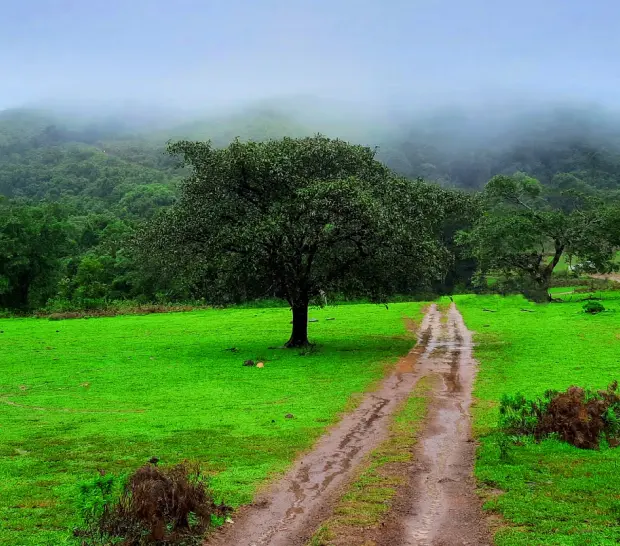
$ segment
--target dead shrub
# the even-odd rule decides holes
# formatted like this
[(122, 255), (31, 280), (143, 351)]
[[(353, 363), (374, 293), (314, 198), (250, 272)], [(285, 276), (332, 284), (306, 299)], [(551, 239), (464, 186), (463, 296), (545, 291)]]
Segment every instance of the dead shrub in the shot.
[(564, 441), (583, 449), (598, 449), (602, 439), (606, 438), (610, 447), (617, 447), (620, 443), (620, 397), (617, 392), (618, 384), (616, 380), (605, 390), (594, 391), (571, 385), (565, 392), (547, 391), (543, 397), (531, 401), (520, 395), (503, 397), (500, 404), (500, 416), (499, 429), (509, 435), (532, 435), (538, 440), (555, 434)]
[[(551, 434), (557, 434), (563, 440), (577, 447), (587, 449), (595, 449), (599, 447), (600, 438), (606, 427), (605, 418), (609, 405), (605, 397), (588, 397), (584, 389), (573, 386), (565, 392), (556, 394), (550, 400), (548, 406), (539, 423), (536, 432), (539, 437)], [(616, 402), (620, 400), (616, 395)]]
[(37, 318), (46, 318), (53, 321), (86, 318), (93, 318), (114, 317), (120, 315), (144, 315), (164, 313), (189, 312), (206, 306), (199, 306), (175, 304), (176, 305), (151, 304), (146, 305), (113, 305), (106, 307), (91, 309), (72, 311), (55, 312), (49, 313), (44, 310), (37, 312), (33, 315)]
[(185, 463), (167, 468), (161, 468), (154, 465), (145, 465), (134, 472), (127, 480), (116, 501), (108, 502), (86, 522), (85, 529), (74, 533), (83, 538), (82, 545), (87, 546), (115, 544), (121, 544), (125, 546), (140, 546), (149, 544), (170, 545), (182, 545), (199, 544), (204, 534), (211, 524), (213, 517), (223, 518), (233, 509), (223, 504), (216, 504), (198, 465)]
[(75, 312), (65, 312), (63, 313), (53, 313), (49, 315), (48, 319), (51, 321), (55, 321), (69, 319), (75, 319), (83, 317), (83, 313)]

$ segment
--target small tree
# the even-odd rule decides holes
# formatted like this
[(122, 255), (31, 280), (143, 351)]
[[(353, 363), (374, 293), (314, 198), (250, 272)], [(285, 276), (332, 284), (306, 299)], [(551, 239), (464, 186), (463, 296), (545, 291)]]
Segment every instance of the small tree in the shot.
[(334, 292), (368, 297), (381, 300), (396, 292), (409, 292), (442, 276), (450, 258), (438, 237), (449, 192), (422, 182), (398, 178), (376, 160), (374, 150), (319, 136), (310, 138), (277, 140), (264, 142), (233, 142), (225, 149), (215, 149), (208, 143), (182, 141), (170, 145), (169, 151), (182, 157), (192, 172), (182, 186), (178, 202), (140, 237), (143, 254), (158, 259), (164, 274), (172, 269), (184, 277), (195, 293), (200, 293), (213, 302), (232, 303), (254, 298), (273, 297), (286, 299), (292, 309), (293, 325), (287, 347), (300, 347), (308, 344), (307, 329), (309, 304), (314, 298)]
[(469, 231), (460, 234), (459, 243), (467, 248), (478, 264), (478, 274), (483, 278), (489, 271), (497, 271), (508, 277), (518, 274), (533, 286), (527, 292), (531, 298), (539, 301), (550, 300), (549, 290), (552, 274), (563, 255), (574, 255), (591, 263), (596, 271), (609, 271), (613, 269), (614, 241), (614, 230), (610, 230), (613, 216), (602, 202), (592, 197), (569, 190), (559, 190), (560, 196), (552, 190), (543, 188), (538, 181), (522, 173), (512, 176), (498, 175), (488, 182), (483, 192), (484, 212)]

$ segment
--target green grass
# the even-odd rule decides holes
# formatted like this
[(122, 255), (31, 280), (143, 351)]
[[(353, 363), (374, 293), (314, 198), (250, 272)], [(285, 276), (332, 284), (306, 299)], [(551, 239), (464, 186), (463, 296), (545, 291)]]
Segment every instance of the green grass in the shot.
[[(410, 348), (414, 339), (405, 333), (402, 316), (418, 317), (421, 304), (395, 304), (388, 308), (371, 305), (342, 306), (310, 311), (320, 321), (309, 325), (311, 339), (318, 343), (318, 351), (307, 354), (268, 347), (281, 345), (288, 338), (290, 314), (286, 309), (247, 309), (213, 310), (184, 313), (59, 321), (28, 319), (0, 319), (0, 466), (0, 545), (58, 545), (66, 542), (75, 517), (76, 482), (91, 477), (98, 469), (118, 473), (134, 469), (156, 455), (166, 464), (187, 458), (201, 461), (213, 476), (213, 487), (220, 498), (235, 506), (250, 501), (258, 485), (286, 468), (299, 452), (308, 448), (340, 412), (383, 375), (386, 362), (393, 362)], [(264, 369), (241, 366), (245, 359), (265, 360)], [(296, 418), (284, 419), (290, 411)], [(225, 350), (236, 346), (237, 353)]]
[(358, 478), (348, 487), (334, 509), (334, 515), (320, 527), (309, 542), (309, 546), (327, 546), (332, 544), (361, 545), (365, 539), (362, 530), (376, 528), (384, 519), (389, 510), (398, 487), (406, 481), (412, 458), (412, 450), (417, 440), (418, 432), (426, 414), (432, 385), (430, 377), (423, 377), (418, 382), (409, 397), (395, 413), (391, 423), (389, 437), (368, 456), (362, 465)]
[[(463, 296), (455, 298), (469, 328), (476, 332), (476, 353), (480, 366), (474, 394), (478, 401), (473, 409), (474, 428), (481, 441), (476, 467), (477, 478), (483, 486), (502, 494), (491, 496), (486, 507), (501, 513), (507, 524), (499, 528), (495, 538), (498, 545), (554, 545), (617, 544), (620, 540), (620, 449), (602, 448), (599, 452), (582, 450), (555, 440), (512, 447), (508, 461), (500, 461), (498, 446), (492, 434), (498, 418), (497, 405), (502, 394), (521, 392), (530, 396), (542, 394), (546, 389), (564, 389), (571, 385), (603, 388), (614, 379), (620, 379), (620, 293), (606, 293), (606, 312), (593, 316), (581, 313), (581, 302), (541, 305), (532, 304), (519, 297), (485, 297)], [(484, 312), (485, 308), (496, 312)]]
[(559, 287), (550, 287), (549, 292), (553, 297), (562, 295), (571, 294), (577, 289), (581, 287), (579, 286), (561, 286)]

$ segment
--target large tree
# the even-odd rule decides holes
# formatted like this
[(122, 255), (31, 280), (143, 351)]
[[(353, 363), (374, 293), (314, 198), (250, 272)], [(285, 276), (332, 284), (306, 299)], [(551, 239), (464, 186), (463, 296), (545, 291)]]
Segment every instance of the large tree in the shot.
[(144, 255), (157, 258), (164, 274), (172, 269), (211, 301), (228, 303), (263, 297), (285, 298), (292, 310), (293, 326), (288, 347), (299, 347), (307, 344), (308, 304), (331, 293), (365, 296), (379, 301), (396, 292), (408, 292), (426, 285), (443, 275), (450, 258), (439, 237), (445, 211), (451, 206), (452, 194), (436, 186), (397, 177), (375, 159), (375, 150), (320, 136), (257, 142), (234, 142), (224, 149), (215, 149), (208, 143), (182, 141), (170, 145), (170, 152), (181, 157), (191, 173), (182, 186), (178, 201), (167, 213), (157, 218), (140, 238)]
[(570, 188), (545, 188), (537, 180), (520, 172), (512, 176), (499, 175), (492, 178), (487, 184), (482, 195), (484, 212), (470, 230), (462, 233), (458, 242), (466, 247), (477, 262), (479, 275), (482, 279), (490, 272), (497, 272), (506, 277), (517, 276), (522, 279), (524, 291), (535, 300), (550, 300), (549, 288), (553, 272), (563, 256), (576, 256), (596, 271), (607, 272), (614, 268), (613, 260), (618, 230), (614, 208), (595, 196)]

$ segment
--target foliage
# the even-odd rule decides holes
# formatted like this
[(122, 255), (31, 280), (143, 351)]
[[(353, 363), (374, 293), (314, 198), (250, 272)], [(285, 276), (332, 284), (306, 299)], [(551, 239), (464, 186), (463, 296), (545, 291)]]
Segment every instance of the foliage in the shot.
[[(105, 514), (109, 513), (111, 505), (113, 506), (115, 499), (122, 490), (125, 477), (119, 477), (112, 474), (99, 473), (93, 478), (80, 481), (78, 487), (77, 507), (79, 516), (79, 528), (74, 529), (74, 535), (88, 536), (89, 535), (93, 536), (98, 533), (98, 523)], [(109, 537), (100, 537), (106, 539)]]
[(42, 305), (53, 294), (60, 267), (60, 259), (68, 250), (70, 243), (64, 222), (58, 207), (51, 205), (44, 205), (37, 207), (29, 207), (4, 203), (0, 199), (0, 308), (23, 308)]
[(597, 314), (606, 310), (603, 304), (597, 301), (592, 300), (587, 302), (583, 305), (583, 308), (584, 312), (591, 314)]
[(542, 415), (548, 405), (548, 398), (532, 400), (527, 400), (523, 394), (519, 393), (515, 395), (503, 394), (500, 400), (498, 429), (509, 435), (533, 435), (535, 434)]
[(484, 212), (474, 224), (471, 230), (462, 232), (458, 240), (477, 261), (479, 277), (484, 278), (490, 271), (498, 271), (505, 277), (516, 277), (520, 279), (525, 294), (536, 301), (548, 300), (552, 273), (564, 254), (575, 255), (590, 263), (595, 271), (607, 272), (615, 269), (615, 234), (620, 228), (610, 219), (615, 217), (607, 206), (599, 200), (571, 191), (559, 191), (542, 187), (538, 181), (522, 173), (511, 176), (500, 175), (492, 178), (485, 187), (483, 196), (485, 201)]
[(293, 312), (293, 331), (288, 346), (306, 346), (308, 305), (311, 301), (336, 292), (382, 300), (396, 292), (409, 293), (442, 277), (451, 258), (439, 238), (448, 206), (453, 206), (450, 193), (435, 186), (396, 177), (375, 159), (374, 150), (319, 136), (310, 138), (244, 143), (237, 140), (225, 149), (215, 149), (208, 143), (182, 141), (171, 145), (170, 153), (182, 155), (192, 172), (181, 188), (179, 199), (170, 211), (156, 220), (149, 231), (142, 234), (141, 246), (144, 259), (155, 257), (164, 271), (175, 271), (210, 301), (230, 303), (261, 297), (277, 297), (287, 301)]
[[(53, 295), (84, 306), (90, 302), (141, 296), (150, 299), (161, 286), (142, 274), (139, 266), (128, 253), (126, 242), (135, 224), (154, 215), (157, 211), (173, 203), (175, 194), (174, 183), (179, 175), (172, 159), (164, 154), (164, 146), (124, 136), (119, 126), (98, 125), (69, 128), (49, 113), (21, 110), (0, 112), (0, 194), (9, 198), (8, 205), (13, 221), (18, 215), (25, 224), (8, 239), (4, 238), (4, 252), (10, 252), (15, 263), (33, 270), (42, 267), (39, 279), (45, 278), (45, 287), (38, 280), (30, 287), (26, 272), (14, 272), (9, 295), (6, 278), (0, 280), (1, 305), (22, 310), (41, 307)], [(44, 220), (49, 226), (48, 232), (43, 232), (38, 249), (31, 235)], [(107, 146), (108, 138), (119, 139), (116, 145)], [(2, 207), (0, 225), (5, 218), (7, 209)], [(7, 276), (0, 271), (0, 279)]]
[[(167, 138), (211, 139), (215, 147), (225, 147), (237, 136), (244, 140), (263, 141), (284, 136), (302, 137), (318, 130), (370, 145), (380, 144), (376, 158), (412, 180), (419, 177), (448, 186), (476, 189), (496, 173), (529, 172), (549, 190), (544, 197), (550, 206), (567, 211), (574, 199), (570, 192), (609, 204), (598, 213), (599, 231), (605, 226), (610, 242), (620, 247), (618, 199), (618, 174), (620, 170), (620, 124), (614, 114), (573, 108), (554, 111), (550, 108), (526, 112), (510, 111), (504, 116), (481, 111), (475, 116), (454, 112), (414, 118), (403, 117), (399, 126), (382, 123), (366, 112), (349, 119), (341, 111), (328, 115), (309, 100), (303, 116), (294, 104), (262, 104), (244, 111), (175, 125), (177, 120), (158, 111), (145, 116), (131, 112), (93, 112), (88, 116), (37, 110), (20, 109), (0, 111), (0, 192), (16, 206), (34, 208), (52, 203), (59, 207), (66, 236), (71, 245), (61, 252), (44, 291), (35, 291), (28, 304), (19, 308), (40, 307), (50, 295), (80, 307), (121, 299), (172, 302), (203, 297), (208, 293), (221, 291), (204, 280), (200, 264), (186, 277), (161, 271), (158, 264), (139, 257), (130, 243), (132, 234), (143, 221), (153, 219), (176, 202), (178, 195), (176, 184), (190, 171), (164, 151)], [(477, 216), (468, 204), (456, 215), (447, 211), (437, 235), (453, 259), (443, 264), (445, 274), (430, 280), (432, 292), (443, 294), (472, 289), (472, 278), (477, 267), (476, 258), (454, 242), (457, 231), (468, 231)], [(107, 225), (115, 225), (123, 234), (112, 253), (107, 244)], [(595, 233), (587, 237), (594, 245), (580, 241), (582, 255), (598, 254), (600, 245)], [(542, 292), (533, 280), (510, 279), (537, 298)], [(478, 202), (476, 195), (458, 193), (449, 201)], [(240, 290), (229, 297), (233, 302), (246, 297)], [(400, 291), (422, 293), (418, 285)], [(369, 293), (356, 285), (356, 292)], [(551, 243), (545, 252), (554, 252)], [(381, 290), (380, 298), (390, 291)], [(422, 206), (422, 216), (429, 214)]]
[(613, 192), (617, 195), (620, 166), (620, 121), (616, 112), (574, 105), (563, 107), (548, 104), (524, 108), (514, 105), (497, 110), (491, 108), (474, 111), (459, 110), (431, 111), (426, 115), (400, 119), (400, 129), (393, 128), (381, 143), (381, 159), (402, 174), (412, 177), (422, 177), (460, 188), (479, 189), (494, 175), (527, 172), (547, 187), (561, 187), (566, 184), (594, 193)]

